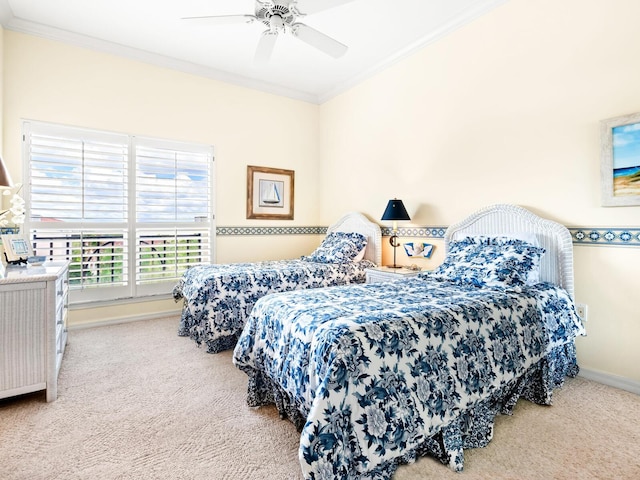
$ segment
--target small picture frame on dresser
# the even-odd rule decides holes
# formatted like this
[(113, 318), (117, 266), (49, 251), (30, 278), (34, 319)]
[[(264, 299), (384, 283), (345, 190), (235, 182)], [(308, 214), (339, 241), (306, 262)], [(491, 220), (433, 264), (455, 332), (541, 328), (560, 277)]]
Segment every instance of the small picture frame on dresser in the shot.
[(32, 254), (31, 246), (27, 238), (19, 234), (4, 234), (0, 236), (2, 243), (3, 250), (2, 257), (2, 262), (6, 264), (26, 264), (27, 260)]

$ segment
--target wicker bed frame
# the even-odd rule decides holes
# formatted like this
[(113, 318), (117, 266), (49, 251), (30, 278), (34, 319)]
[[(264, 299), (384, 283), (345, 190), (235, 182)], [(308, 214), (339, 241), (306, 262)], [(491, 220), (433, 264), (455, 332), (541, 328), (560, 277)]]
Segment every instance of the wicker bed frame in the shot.
[(371, 261), (377, 265), (381, 265), (381, 231), (380, 226), (366, 218), (363, 214), (356, 212), (352, 212), (345, 215), (327, 229), (327, 233), (335, 232), (360, 233), (366, 236), (368, 241), (364, 258)]
[(541, 257), (540, 274), (541, 280), (562, 286), (574, 299), (573, 247), (571, 234), (566, 227), (558, 223), (538, 216), (520, 206), (505, 204), (498, 204), (481, 209), (460, 222), (450, 226), (445, 233), (445, 247), (448, 252), (448, 245), (451, 240), (458, 240), (466, 236), (481, 235), (503, 235), (534, 234), (540, 246), (546, 248), (546, 253)]

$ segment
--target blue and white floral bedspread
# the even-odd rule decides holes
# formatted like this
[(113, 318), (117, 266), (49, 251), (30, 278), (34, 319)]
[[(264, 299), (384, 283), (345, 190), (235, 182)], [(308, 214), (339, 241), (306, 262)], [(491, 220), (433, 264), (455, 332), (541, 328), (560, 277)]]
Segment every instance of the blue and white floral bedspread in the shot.
[[(512, 289), (486, 288), (418, 278), (408, 280), (269, 295), (256, 303), (234, 351), (234, 363), (249, 375), (249, 403), (255, 405), (283, 402), (304, 417), (299, 453), (304, 478), (317, 480), (389, 478), (398, 464), (423, 454), (425, 443), (460, 420), (462, 412), (472, 410), (496, 392), (506, 391), (552, 348), (562, 346), (584, 332), (568, 294), (563, 290), (547, 284)], [(462, 470), (462, 441), (458, 441), (459, 452), (447, 461), (453, 469)], [(273, 384), (284, 399), (273, 399)], [(490, 441), (492, 429), (489, 425), (485, 440)]]
[(219, 264), (196, 266), (187, 270), (173, 291), (175, 301), (184, 300), (179, 330), (179, 335), (192, 337), (198, 344), (206, 344), (208, 352), (216, 353), (233, 347), (255, 302), (260, 298), (269, 293), (365, 282), (365, 269), (376, 266), (367, 260), (339, 264), (319, 263), (300, 260), (282, 260), (250, 263)]

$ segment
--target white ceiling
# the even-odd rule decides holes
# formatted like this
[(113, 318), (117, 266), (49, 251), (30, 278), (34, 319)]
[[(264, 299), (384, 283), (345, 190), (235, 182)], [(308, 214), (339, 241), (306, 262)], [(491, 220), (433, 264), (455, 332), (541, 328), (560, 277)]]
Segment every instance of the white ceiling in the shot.
[[(5, 28), (121, 55), (151, 63), (315, 103), (322, 103), (416, 50), (488, 12), (509, 0), (348, 0), (340, 5), (303, 17), (303, 23), (347, 45), (350, 49), (340, 59), (334, 59), (290, 35), (279, 35), (270, 61), (264, 65), (254, 63), (254, 53), (262, 31), (267, 29), (260, 24), (200, 25), (181, 18), (189, 16), (255, 14), (255, 0), (0, 0), (0, 20)], [(313, 6), (317, 0), (298, 0), (298, 8), (303, 14), (305, 5)]]

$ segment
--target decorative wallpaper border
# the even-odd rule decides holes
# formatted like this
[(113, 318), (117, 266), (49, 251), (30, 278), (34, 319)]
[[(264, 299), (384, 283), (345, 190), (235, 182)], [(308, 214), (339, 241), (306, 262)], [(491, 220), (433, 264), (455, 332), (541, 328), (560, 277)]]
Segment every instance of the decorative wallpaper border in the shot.
[[(398, 228), (398, 236), (407, 237), (421, 237), (440, 238), (444, 238), (444, 234), (447, 228), (438, 226), (434, 227), (425, 226), (419, 227)], [(383, 237), (384, 236), (391, 236), (393, 232), (392, 227), (381, 227)]]
[[(322, 235), (326, 234), (328, 227), (312, 226), (288, 227), (252, 227), (220, 226), (216, 228), (216, 234), (220, 236), (243, 236), (266, 235)], [(446, 227), (413, 227), (411, 228), (398, 228), (398, 235), (405, 237), (420, 237), (443, 238)], [(392, 232), (392, 227), (381, 227), (382, 236), (391, 236)]]
[[(640, 247), (640, 228), (598, 227), (568, 227), (573, 239), (574, 245), (626, 246), (633, 247)], [(220, 226), (215, 228), (218, 236), (246, 236), (269, 235), (325, 235), (328, 227), (317, 226), (265, 227), (251, 227)], [(443, 239), (447, 226), (423, 226), (419, 227), (398, 228), (398, 235), (404, 237), (413, 237)], [(391, 236), (393, 228), (382, 226), (381, 230), (383, 236)]]
[[(597, 227), (568, 227), (569, 232), (571, 233), (574, 245), (626, 246), (640, 247), (640, 228)], [(404, 237), (428, 237), (442, 239), (447, 227), (426, 227), (402, 228), (398, 228), (398, 235)], [(393, 233), (391, 227), (381, 227), (383, 236), (389, 236)]]
[[(621, 246), (640, 247), (640, 228), (598, 227), (568, 227), (575, 245)], [(217, 236), (247, 236), (270, 235), (326, 235), (327, 227), (318, 226), (264, 227), (254, 227), (220, 226), (215, 228)], [(419, 227), (398, 228), (398, 235), (402, 237), (413, 237), (443, 239), (447, 226), (423, 226)], [(13, 233), (18, 233), (20, 229), (8, 228), (0, 228), (0, 234)], [(383, 226), (381, 230), (383, 236), (392, 236), (392, 228)]]
[(220, 236), (243, 236), (266, 235), (324, 235), (327, 231), (327, 227), (312, 226), (288, 227), (238, 227), (232, 226), (226, 227), (222, 226), (220, 227), (216, 227), (216, 234)]
[(640, 228), (614, 228), (598, 227), (594, 228), (590, 227), (570, 227), (569, 230), (572, 236), (574, 245), (603, 245), (601, 246), (613, 245), (632, 246), (636, 247), (640, 246)]

